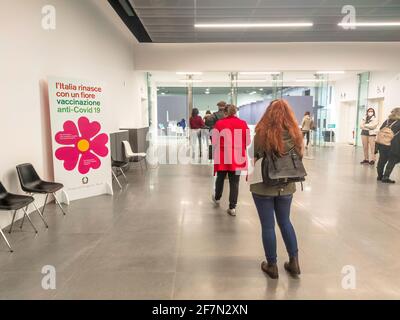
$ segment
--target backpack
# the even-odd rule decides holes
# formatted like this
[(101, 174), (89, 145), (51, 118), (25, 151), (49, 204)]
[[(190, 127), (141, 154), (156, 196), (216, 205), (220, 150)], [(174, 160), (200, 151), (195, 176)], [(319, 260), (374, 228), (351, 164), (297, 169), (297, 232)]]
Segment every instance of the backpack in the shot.
[(219, 112), (214, 112), (210, 118), (209, 116), (208, 124), (205, 125), (211, 129), (213, 129), (217, 121), (223, 118), (224, 118), (224, 116), (223, 112), (217, 111)]
[(205, 124), (208, 128), (212, 129), (214, 127), (216, 120), (215, 122), (214, 118), (215, 120), (214, 115), (209, 115), (211, 116), (207, 116), (205, 120)]
[(389, 127), (388, 122), (387, 120), (386, 122), (386, 126), (380, 129), (380, 130), (377, 135), (376, 142), (376, 143), (387, 146), (390, 146), (393, 139), (400, 131), (395, 134), (394, 133), (392, 129), (393, 125), (397, 123), (397, 121), (394, 121)]
[(277, 156), (273, 153), (265, 153), (261, 165), (263, 183), (268, 186), (283, 187), (290, 183), (295, 182), (301, 182), (305, 181), (307, 174), (301, 158), (297, 153), (293, 147), (292, 149), (280, 157)]

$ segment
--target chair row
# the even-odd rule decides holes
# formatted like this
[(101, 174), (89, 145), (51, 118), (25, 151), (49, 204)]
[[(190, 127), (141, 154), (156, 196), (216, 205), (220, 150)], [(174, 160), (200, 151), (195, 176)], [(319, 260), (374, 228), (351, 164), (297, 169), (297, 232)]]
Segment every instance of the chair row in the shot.
[[(27, 163), (16, 166), (16, 168), (21, 188), (28, 195), (21, 195), (9, 193), (0, 181), (0, 210), (5, 211), (14, 211), (11, 224), (8, 232), (11, 234), (17, 212), (22, 209), (24, 213), (20, 227), (22, 229), (25, 218), (29, 221), (36, 234), (38, 232), (31, 219), (28, 212), (28, 208), (32, 204), (35, 208), (34, 212), (37, 212), (47, 229), (48, 225), (44, 217), (44, 213), (49, 194), (53, 194), (55, 201), (62, 211), (63, 215), (67, 215), (66, 214), (62, 206), (58, 200), (55, 193), (64, 187), (61, 183), (50, 182), (42, 180), (37, 173), (32, 164)], [(46, 195), (44, 205), (40, 211), (34, 199), (34, 194), (41, 194)], [(8, 240), (0, 227), (0, 233), (11, 252), (14, 252)]]
[[(122, 190), (122, 186), (120, 182), (117, 177), (116, 173), (120, 172), (123, 176), (126, 182), (127, 182), (127, 178), (123, 170), (126, 168), (129, 168), (129, 164), (132, 162), (139, 162), (139, 163), (143, 172), (143, 168), (142, 163), (144, 160), (146, 169), (147, 169), (146, 153), (137, 153), (133, 152), (130, 144), (129, 141), (124, 140), (122, 143), (123, 148), (126, 161), (117, 161), (113, 159), (112, 160), (112, 176), (116, 181), (120, 188)], [(114, 172), (114, 168), (115, 170), (117, 172)]]

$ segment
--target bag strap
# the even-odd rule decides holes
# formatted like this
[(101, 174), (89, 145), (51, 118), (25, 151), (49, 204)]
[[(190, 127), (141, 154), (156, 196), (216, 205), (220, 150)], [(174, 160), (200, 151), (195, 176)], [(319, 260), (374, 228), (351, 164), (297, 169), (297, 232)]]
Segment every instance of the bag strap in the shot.
[[(395, 121), (389, 126), (387, 127), (392, 128), (393, 126), (394, 125), (398, 122), (398, 121), (397, 120)], [(387, 125), (388, 123), (389, 119), (388, 121), (387, 119)]]

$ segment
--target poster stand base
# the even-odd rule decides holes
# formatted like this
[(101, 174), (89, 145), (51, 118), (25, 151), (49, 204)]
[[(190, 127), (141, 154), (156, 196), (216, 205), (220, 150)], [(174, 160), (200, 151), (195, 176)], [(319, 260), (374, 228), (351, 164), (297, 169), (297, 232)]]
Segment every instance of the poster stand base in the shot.
[(67, 193), (63, 190), (62, 189), (61, 198), (61, 202), (67, 205), (71, 204), (70, 203), (69, 197), (68, 197)]
[(113, 189), (111, 184), (107, 183), (106, 184), (106, 194), (113, 195)]
[[(112, 185), (108, 183), (104, 183), (103, 188), (102, 186), (102, 191), (94, 193), (94, 194), (87, 195), (83, 197), (76, 197), (76, 195), (74, 194), (69, 195), (67, 191), (63, 190), (61, 192), (61, 200), (60, 202), (67, 205), (70, 205), (70, 202), (74, 200), (84, 199), (85, 198), (94, 196), (98, 196), (102, 194), (112, 195), (114, 194), (113, 192)], [(72, 200), (71, 198), (72, 195)]]

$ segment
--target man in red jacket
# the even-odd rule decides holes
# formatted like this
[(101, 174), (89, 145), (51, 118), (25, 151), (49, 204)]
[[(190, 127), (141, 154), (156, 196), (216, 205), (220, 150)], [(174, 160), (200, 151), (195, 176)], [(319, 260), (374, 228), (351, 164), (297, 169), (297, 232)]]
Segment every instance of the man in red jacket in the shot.
[(218, 205), (223, 192), (224, 181), (228, 174), (230, 187), (229, 204), (228, 214), (235, 216), (239, 189), (240, 171), (247, 170), (247, 156), (246, 149), (250, 142), (250, 131), (245, 121), (240, 119), (236, 116), (237, 110), (236, 106), (232, 105), (226, 105), (226, 111), (227, 117), (216, 122), (215, 126), (212, 133), (212, 142), (214, 149), (214, 174), (217, 174), (215, 189), (215, 193), (212, 198), (215, 204)]

